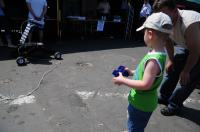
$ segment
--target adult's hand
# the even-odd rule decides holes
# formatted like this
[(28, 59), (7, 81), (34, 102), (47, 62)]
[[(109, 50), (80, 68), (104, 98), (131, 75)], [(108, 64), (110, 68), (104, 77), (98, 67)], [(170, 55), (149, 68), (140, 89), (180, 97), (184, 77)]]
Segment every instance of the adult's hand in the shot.
[(188, 83), (189, 83), (190, 79), (190, 75), (189, 72), (183, 70), (180, 75), (180, 83), (183, 87), (184, 86)]
[(35, 20), (40, 21), (41, 21), (42, 18), (38, 17), (35, 17)]
[(169, 60), (167, 63), (165, 68), (167, 73), (169, 73), (170, 70), (174, 70), (174, 66), (172, 61)]
[(174, 70), (173, 59), (174, 61), (174, 42), (169, 38), (168, 40), (167, 38), (166, 46), (165, 44), (168, 55), (168, 60), (165, 68), (167, 73), (169, 73), (170, 70)]

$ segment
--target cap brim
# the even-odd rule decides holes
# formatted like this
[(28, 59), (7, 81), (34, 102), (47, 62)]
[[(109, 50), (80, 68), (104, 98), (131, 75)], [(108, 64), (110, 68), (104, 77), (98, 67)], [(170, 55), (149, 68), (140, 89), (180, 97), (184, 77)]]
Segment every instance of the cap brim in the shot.
[(141, 31), (145, 28), (142, 24), (142, 26), (136, 29), (136, 31)]

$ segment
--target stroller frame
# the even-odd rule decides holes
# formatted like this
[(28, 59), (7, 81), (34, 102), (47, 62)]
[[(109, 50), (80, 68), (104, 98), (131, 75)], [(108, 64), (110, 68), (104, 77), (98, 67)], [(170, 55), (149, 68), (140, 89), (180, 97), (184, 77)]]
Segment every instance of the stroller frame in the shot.
[(19, 66), (23, 66), (27, 64), (27, 61), (26, 61), (29, 57), (30, 54), (34, 51), (38, 49), (43, 50), (46, 52), (47, 52), (54, 55), (54, 58), (58, 60), (62, 59), (62, 56), (60, 52), (56, 52), (52, 50), (50, 50), (44, 47), (44, 44), (41, 42), (26, 42), (26, 40), (29, 35), (31, 30), (35, 27), (37, 27), (37, 28), (41, 26), (41, 25), (33, 21), (29, 20), (28, 21), (26, 21), (21, 25), (21, 29), (20, 29), (22, 32), (22, 26), (27, 22), (27, 24), (25, 30), (24, 29), (23, 34), (21, 31), (21, 36), (19, 45), (18, 46), (18, 55), (19, 55), (16, 60), (16, 62), (18, 65)]

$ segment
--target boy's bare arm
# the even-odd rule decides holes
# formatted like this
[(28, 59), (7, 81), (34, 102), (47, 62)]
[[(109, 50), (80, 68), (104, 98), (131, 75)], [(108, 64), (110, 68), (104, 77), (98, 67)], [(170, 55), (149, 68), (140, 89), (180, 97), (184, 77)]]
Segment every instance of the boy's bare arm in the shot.
[(123, 77), (121, 73), (120, 73), (119, 77), (114, 77), (113, 80), (114, 83), (120, 85), (122, 84), (127, 86), (131, 88), (133, 88), (139, 90), (146, 90), (150, 89), (156, 77), (160, 71), (159, 65), (157, 64), (156, 60), (149, 60), (146, 66), (144, 73), (144, 75), (142, 80), (134, 80), (127, 78)]

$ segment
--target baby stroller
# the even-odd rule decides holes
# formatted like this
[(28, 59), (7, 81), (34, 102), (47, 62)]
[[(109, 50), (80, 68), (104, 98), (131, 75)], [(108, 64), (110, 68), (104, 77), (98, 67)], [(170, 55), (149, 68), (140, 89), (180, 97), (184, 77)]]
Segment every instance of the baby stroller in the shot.
[[(27, 41), (27, 37), (30, 35), (30, 31), (34, 30), (41, 26), (41, 25), (31, 20), (30, 20), (23, 22), (20, 29), (21, 31), (21, 35), (20, 42), (18, 46), (18, 55), (19, 55), (16, 60), (16, 64), (17, 62), (18, 66), (22, 66), (27, 64), (27, 59), (30, 58), (31, 54), (36, 51), (37, 53), (37, 50), (41, 50), (44, 51), (44, 52), (54, 56), (54, 58), (58, 60), (62, 59), (62, 56), (60, 52), (57, 52), (46, 48), (42, 42), (31, 42), (33, 41), (29, 42)], [(24, 26), (25, 26), (26, 24), (26, 26), (23, 32), (22, 31)]]

